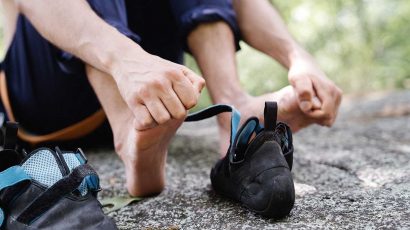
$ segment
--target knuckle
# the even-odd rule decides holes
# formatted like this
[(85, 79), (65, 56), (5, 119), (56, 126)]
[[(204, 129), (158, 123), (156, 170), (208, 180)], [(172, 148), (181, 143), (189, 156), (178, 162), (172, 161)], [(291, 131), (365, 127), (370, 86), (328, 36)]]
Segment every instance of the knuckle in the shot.
[(139, 131), (146, 129), (145, 128), (145, 126), (140, 122), (135, 122), (134, 124), (134, 128)]
[(341, 89), (335, 85), (333, 83), (332, 85), (328, 87), (329, 91), (335, 96), (337, 97), (341, 97), (342, 93), (343, 93)]
[(183, 109), (179, 110), (174, 114), (175, 117), (173, 118), (178, 119), (182, 119), (186, 117), (187, 113), (187, 111), (185, 110), (181, 110)]
[(150, 91), (149, 86), (145, 85), (141, 86), (140, 86), (138, 90), (134, 93), (134, 98), (139, 98), (137, 97), (146, 98), (150, 97)]
[(295, 85), (297, 80), (296, 81), (295, 77), (291, 76), (290, 78), (289, 76), (289, 81), (291, 85)]
[(161, 125), (164, 124), (170, 120), (170, 115), (168, 114), (164, 114), (166, 113), (159, 115), (156, 120), (157, 120), (157, 123)]
[(132, 93), (127, 96), (127, 102), (128, 102), (130, 106), (135, 106), (139, 103), (139, 99), (140, 97), (139, 93), (135, 92)]
[(153, 121), (151, 117), (147, 116), (143, 117), (142, 118), (137, 120), (136, 123), (135, 128), (138, 130), (144, 130), (149, 128), (153, 125)]
[(339, 89), (341, 88), (336, 87), (336, 93), (340, 98), (343, 94), (343, 90)]
[(337, 87), (333, 84), (329, 84), (327, 88), (328, 91), (334, 94), (337, 94)]
[(290, 76), (289, 77), (289, 82), (293, 85), (299, 84), (301, 81), (302, 83), (305, 82), (305, 78), (299, 75), (292, 75)]
[(153, 79), (151, 82), (152, 87), (159, 90), (164, 90), (167, 86), (167, 84), (165, 80), (159, 79)]
[(189, 109), (193, 107), (197, 104), (197, 99), (193, 97), (189, 98), (185, 103), (185, 107), (186, 105), (187, 109)]
[(199, 80), (198, 80), (201, 87), (204, 87), (206, 83), (204, 78), (200, 77), (199, 76)]
[(177, 79), (181, 77), (182, 73), (181, 71), (175, 68), (170, 68), (166, 70), (165, 71), (165, 75), (170, 78), (175, 79)]

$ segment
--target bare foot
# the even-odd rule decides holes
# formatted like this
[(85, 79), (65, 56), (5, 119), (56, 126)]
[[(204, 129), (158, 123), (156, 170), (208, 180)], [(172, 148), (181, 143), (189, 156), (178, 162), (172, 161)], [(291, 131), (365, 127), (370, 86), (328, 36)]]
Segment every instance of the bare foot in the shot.
[(137, 131), (133, 125), (132, 114), (127, 122), (123, 122), (124, 126), (121, 130), (114, 132), (114, 137), (116, 149), (125, 166), (127, 189), (131, 196), (145, 196), (157, 194), (161, 192), (165, 186), (165, 169), (167, 153), (167, 149), (170, 142), (176, 131), (183, 121), (179, 120), (172, 120), (165, 124), (145, 131)]
[[(263, 113), (264, 109), (265, 101), (276, 101), (278, 104), (278, 120), (284, 122), (289, 125), (293, 132), (296, 132), (305, 127), (317, 122), (316, 121), (306, 116), (299, 108), (295, 92), (291, 86), (287, 86), (276, 92), (267, 94), (261, 96), (255, 97), (248, 96), (236, 102), (230, 102), (241, 112), (241, 123), (245, 122), (249, 117), (256, 116), (262, 124), (264, 121)], [(229, 146), (230, 130), (230, 114), (221, 114), (218, 118), (220, 137), (220, 147), (221, 155), (224, 156)]]

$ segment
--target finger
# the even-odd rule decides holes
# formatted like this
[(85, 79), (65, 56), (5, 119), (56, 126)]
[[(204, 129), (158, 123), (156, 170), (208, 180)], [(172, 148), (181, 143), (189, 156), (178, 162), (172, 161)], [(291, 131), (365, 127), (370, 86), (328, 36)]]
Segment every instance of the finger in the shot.
[(330, 92), (327, 90), (322, 90), (318, 91), (319, 98), (323, 98), (322, 103), (321, 109), (324, 113), (325, 115), (323, 116), (325, 123), (329, 123), (326, 121), (334, 119), (336, 112), (338, 108), (337, 98), (334, 97), (332, 92)]
[(331, 127), (335, 121), (335, 119), (326, 119), (328, 120), (323, 120), (317, 123), (320, 125), (323, 126)]
[(326, 121), (324, 124), (324, 125), (329, 127), (333, 126), (334, 122), (335, 124), (336, 118), (337, 117), (335, 117), (331, 119)]
[(321, 110), (319, 109), (317, 110), (312, 110), (308, 115), (309, 118), (311, 119), (312, 123), (315, 123), (320, 125), (323, 126), (331, 127), (333, 125), (334, 121), (335, 120), (330, 119), (326, 119), (327, 115)]
[(186, 110), (188, 110), (195, 106), (197, 102), (199, 95), (199, 94), (194, 88), (192, 83), (185, 77), (183, 77), (176, 81), (172, 81), (172, 87), (177, 96), (181, 102), (184, 106)]
[(188, 78), (193, 85), (195, 90), (200, 94), (205, 85), (205, 80), (201, 77), (196, 74), (191, 70), (186, 68), (184, 68), (183, 71), (184, 75)]
[(141, 131), (153, 128), (157, 126), (156, 122), (154, 120), (151, 115), (146, 106), (139, 104), (141, 105), (138, 105), (133, 108), (133, 112), (135, 117), (134, 122), (134, 126), (136, 130)]
[(186, 117), (187, 111), (182, 103), (174, 91), (170, 90), (169, 92), (165, 94), (160, 97), (162, 102), (165, 106), (172, 118), (177, 119), (182, 119)]
[(171, 119), (171, 116), (168, 111), (163, 104), (159, 98), (155, 98), (157, 99), (151, 99), (144, 102), (148, 110), (152, 117), (158, 125), (161, 125), (167, 122)]
[(328, 126), (328, 127), (332, 126), (334, 122), (336, 117), (336, 113), (333, 111), (328, 111), (329, 109), (326, 104), (323, 104), (322, 108), (313, 110), (308, 113), (308, 117), (312, 118), (316, 120), (315, 122), (323, 126)]
[(316, 110), (312, 110), (306, 113), (309, 118), (316, 120), (315, 122), (317, 123), (322, 120), (324, 120), (324, 118), (326, 115), (324, 111), (320, 109), (314, 109)]
[(333, 94), (336, 99), (336, 109), (337, 107), (336, 114), (337, 112), (339, 107), (342, 101), (343, 93), (341, 89), (337, 87), (336, 88), (333, 93)]
[(294, 79), (290, 81), (295, 90), (299, 102), (299, 106), (302, 111), (306, 113), (310, 111), (311, 110), (313, 106), (312, 99), (315, 94), (314, 91), (313, 87), (312, 82), (309, 78), (305, 77), (299, 77), (295, 78), (292, 78)]

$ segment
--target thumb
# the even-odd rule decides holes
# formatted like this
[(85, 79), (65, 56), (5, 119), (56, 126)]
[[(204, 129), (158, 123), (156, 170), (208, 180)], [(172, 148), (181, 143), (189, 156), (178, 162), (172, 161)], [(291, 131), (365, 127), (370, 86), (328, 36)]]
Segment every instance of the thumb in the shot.
[(300, 109), (304, 112), (308, 112), (312, 109), (314, 105), (313, 98), (315, 94), (314, 91), (312, 81), (307, 77), (296, 77), (291, 80), (291, 84), (294, 88), (297, 95), (297, 99), (298, 99)]

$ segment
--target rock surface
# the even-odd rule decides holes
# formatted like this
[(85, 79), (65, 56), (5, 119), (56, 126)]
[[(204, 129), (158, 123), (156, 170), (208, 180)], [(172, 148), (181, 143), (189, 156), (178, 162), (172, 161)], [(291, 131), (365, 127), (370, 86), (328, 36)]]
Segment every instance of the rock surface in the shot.
[[(212, 119), (198, 123), (186, 124), (181, 128), (170, 149), (167, 168), (168, 183), (165, 191), (156, 197), (148, 198), (110, 214), (117, 222), (120, 229), (253, 229), (316, 228), (336, 229), (367, 228), (410, 229), (410, 91), (394, 93), (354, 99), (344, 103), (338, 121), (332, 129), (313, 126), (297, 133), (294, 138), (295, 152), (293, 173), (297, 196), (295, 206), (289, 217), (281, 220), (265, 219), (246, 210), (237, 204), (221, 198), (212, 191), (209, 178), (210, 169), (218, 158), (216, 121)], [(100, 174), (104, 190), (101, 194), (101, 198), (125, 195), (123, 166), (112, 150), (89, 151), (89, 159)]]

